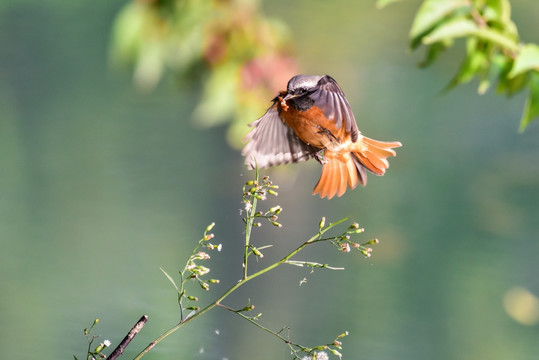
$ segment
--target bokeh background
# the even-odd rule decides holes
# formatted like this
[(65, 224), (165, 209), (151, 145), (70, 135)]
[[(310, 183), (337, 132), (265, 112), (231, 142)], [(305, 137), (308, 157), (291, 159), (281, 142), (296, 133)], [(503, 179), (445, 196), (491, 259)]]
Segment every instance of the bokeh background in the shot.
[[(309, 346), (324, 343), (347, 329), (343, 353), (347, 359), (537, 359), (539, 351), (539, 124), (533, 122), (522, 135), (517, 130), (525, 96), (506, 99), (491, 92), (479, 97), (474, 83), (445, 94), (439, 93), (457, 69), (463, 50), (462, 43), (426, 71), (416, 68), (422, 54), (407, 51), (407, 34), (420, 1), (405, 1), (377, 11), (373, 1), (278, 1), (261, 3), (264, 15), (278, 19), (289, 28), (301, 73), (331, 74), (345, 90), (363, 134), (382, 140), (400, 140), (404, 144), (384, 178), (369, 176), (369, 185), (330, 201), (310, 196), (321, 169), (315, 161), (263, 172), (280, 185), (280, 196), (264, 205), (283, 205), (282, 230), (266, 226), (255, 231), (255, 245), (274, 244), (257, 266), (271, 263), (314, 233), (322, 215), (332, 220), (348, 217), (366, 228), (364, 239), (380, 238), (372, 259), (356, 254), (341, 254), (323, 245), (299, 257), (346, 267), (342, 272), (280, 268), (239, 290), (226, 303), (240, 309), (250, 300), (263, 315), (261, 323), (275, 330), (290, 326), (292, 340)], [(213, 276), (222, 280), (201, 298), (202, 306), (240, 279), (243, 230), (240, 213), (241, 185), (254, 175), (244, 168), (241, 154), (227, 142), (227, 125), (201, 127), (193, 112), (201, 98), (202, 82), (162, 81), (153, 92), (140, 93), (132, 84), (130, 71), (110, 68), (111, 25), (126, 1), (3, 1), (0, 7), (0, 350), (5, 359), (61, 358), (84, 357), (86, 342), (81, 330), (100, 317), (97, 333), (117, 344), (142, 313), (150, 315), (148, 324), (127, 349), (124, 358), (131, 358), (179, 318), (175, 292), (158, 268), (175, 273), (183, 264), (208, 223), (215, 222), (216, 241), (224, 246), (210, 261)], [(291, 355), (284, 344), (229, 313), (217, 309), (166, 339), (146, 357), (152, 359), (288, 359)], [(537, 29), (538, 1), (513, 1), (513, 16), (524, 42), (539, 42)]]

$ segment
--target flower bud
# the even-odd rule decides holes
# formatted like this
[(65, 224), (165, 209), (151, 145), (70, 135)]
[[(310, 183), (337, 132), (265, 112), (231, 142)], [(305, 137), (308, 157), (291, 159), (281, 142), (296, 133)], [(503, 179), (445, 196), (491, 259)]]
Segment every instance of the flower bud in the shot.
[(332, 348), (328, 349), (331, 351), (333, 355), (338, 356), (340, 358), (342, 358), (342, 354), (338, 351), (334, 349), (330, 349)]
[(272, 189), (268, 189), (267, 192), (272, 195), (277, 196), (278, 196), (278, 193)]
[(319, 223), (319, 228), (321, 229), (325, 226), (326, 218), (324, 217), (322, 217), (321, 221)]
[(218, 279), (209, 279), (208, 282), (213, 284), (217, 284), (221, 281)]
[(275, 206), (269, 209), (269, 212), (271, 212), (275, 214), (276, 215), (277, 215), (282, 211), (282, 207), (278, 205), (276, 206)]
[(104, 348), (104, 344), (103, 343), (99, 344), (95, 349), (94, 352), (95, 354), (99, 354), (103, 349)]
[(252, 246), (252, 251), (254, 254), (255, 255), (262, 258), (263, 256), (263, 255), (257, 248), (253, 247)]
[(198, 274), (199, 275), (204, 275), (210, 272), (210, 269), (204, 266), (197, 266), (197, 267), (194, 272)]
[(255, 183), (255, 181), (254, 180), (250, 180), (246, 182), (245, 185), (250, 186), (254, 185)]
[(187, 296), (188, 299), (192, 301), (197, 301), (199, 300), (198, 297), (194, 296)]
[(207, 226), (206, 231), (207, 232), (211, 231), (215, 225), (215, 222), (212, 222), (211, 224)]
[(270, 222), (273, 224), (271, 225), (273, 225), (280, 228), (281, 226), (282, 228), (282, 224), (279, 223), (275, 221)]

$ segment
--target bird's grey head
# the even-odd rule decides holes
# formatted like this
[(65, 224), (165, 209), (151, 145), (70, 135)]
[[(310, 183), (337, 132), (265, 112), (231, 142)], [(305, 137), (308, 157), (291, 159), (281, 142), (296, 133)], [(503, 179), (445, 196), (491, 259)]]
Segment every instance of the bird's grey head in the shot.
[(311, 75), (296, 75), (289, 80), (287, 87), (287, 93), (293, 93), (304, 92), (309, 90), (315, 87), (323, 76)]

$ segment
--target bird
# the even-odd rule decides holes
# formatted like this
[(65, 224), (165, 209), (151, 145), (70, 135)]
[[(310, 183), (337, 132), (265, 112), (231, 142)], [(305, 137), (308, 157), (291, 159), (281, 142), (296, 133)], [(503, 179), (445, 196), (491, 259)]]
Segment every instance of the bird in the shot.
[(280, 91), (264, 115), (249, 125), (252, 129), (244, 138), (246, 144), (241, 152), (249, 169), (270, 167), (283, 164), (300, 162), (315, 158), (322, 166), (321, 176), (311, 193), (330, 199), (336, 195), (340, 198), (348, 188), (354, 189), (358, 184), (367, 185), (367, 170), (379, 176), (384, 175), (389, 165), (387, 158), (397, 154), (394, 149), (403, 145), (398, 141), (379, 141), (363, 136), (359, 130), (353, 113), (344, 93), (334, 78), (328, 75), (307, 75), (301, 74), (290, 78), (285, 91)]

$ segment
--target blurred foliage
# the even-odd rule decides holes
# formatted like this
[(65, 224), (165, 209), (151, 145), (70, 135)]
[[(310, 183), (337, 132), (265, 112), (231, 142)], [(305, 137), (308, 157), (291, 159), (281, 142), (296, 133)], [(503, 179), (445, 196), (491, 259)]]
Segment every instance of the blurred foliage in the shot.
[[(427, 46), (426, 57), (420, 66), (427, 66), (433, 63), (441, 53), (451, 47), (457, 38), (466, 38), (466, 54), (457, 73), (447, 86), (446, 91), (457, 85), (470, 82), (474, 77), (479, 79), (478, 94), (484, 94), (497, 79), (496, 92), (511, 96), (525, 89), (529, 91), (520, 124), (520, 130), (523, 131), (530, 122), (539, 116), (539, 46), (535, 44), (525, 44), (520, 42), (517, 27), (511, 19), (511, 6), (509, 0), (424, 0), (417, 12), (410, 33), (410, 46), (413, 51), (422, 45)], [(395, 0), (379, 0), (378, 5), (382, 7)]]
[(257, 0), (133, 0), (124, 6), (116, 17), (113, 30), (111, 55), (114, 64), (131, 66), (133, 70), (133, 80), (136, 87), (142, 91), (153, 91), (168, 71), (183, 81), (189, 80), (202, 81), (204, 85), (202, 98), (194, 113), (194, 121), (201, 126), (212, 126), (232, 120), (228, 135), (229, 142), (237, 147), (248, 128), (246, 124), (257, 118), (269, 105), (269, 100), (285, 86), (290, 77), (298, 72), (286, 28), (282, 23), (262, 16)]
[[(196, 124), (206, 127), (229, 123), (228, 138), (230, 144), (237, 147), (248, 129), (245, 125), (260, 116), (278, 91), (283, 89), (289, 78), (299, 72), (293, 53), (293, 46), (285, 24), (263, 16), (257, 0), (133, 0), (126, 4), (116, 17), (113, 30), (111, 55), (113, 64), (132, 66), (134, 85), (143, 92), (152, 91), (169, 72), (183, 82), (190, 80), (203, 84), (202, 95), (192, 117)], [(457, 73), (447, 86), (446, 90), (479, 78), (478, 93), (483, 94), (497, 81), (496, 91), (511, 96), (525, 89), (529, 92), (520, 124), (521, 131), (539, 115), (539, 45), (520, 43), (517, 28), (511, 19), (511, 8), (509, 0), (424, 0), (417, 12), (410, 33), (410, 47), (415, 50), (423, 45), (427, 48), (425, 58), (420, 65), (424, 67), (432, 64), (440, 54), (452, 46), (458, 38), (466, 38), (466, 54)], [(377, 7), (382, 8), (399, 0), (377, 0)]]

